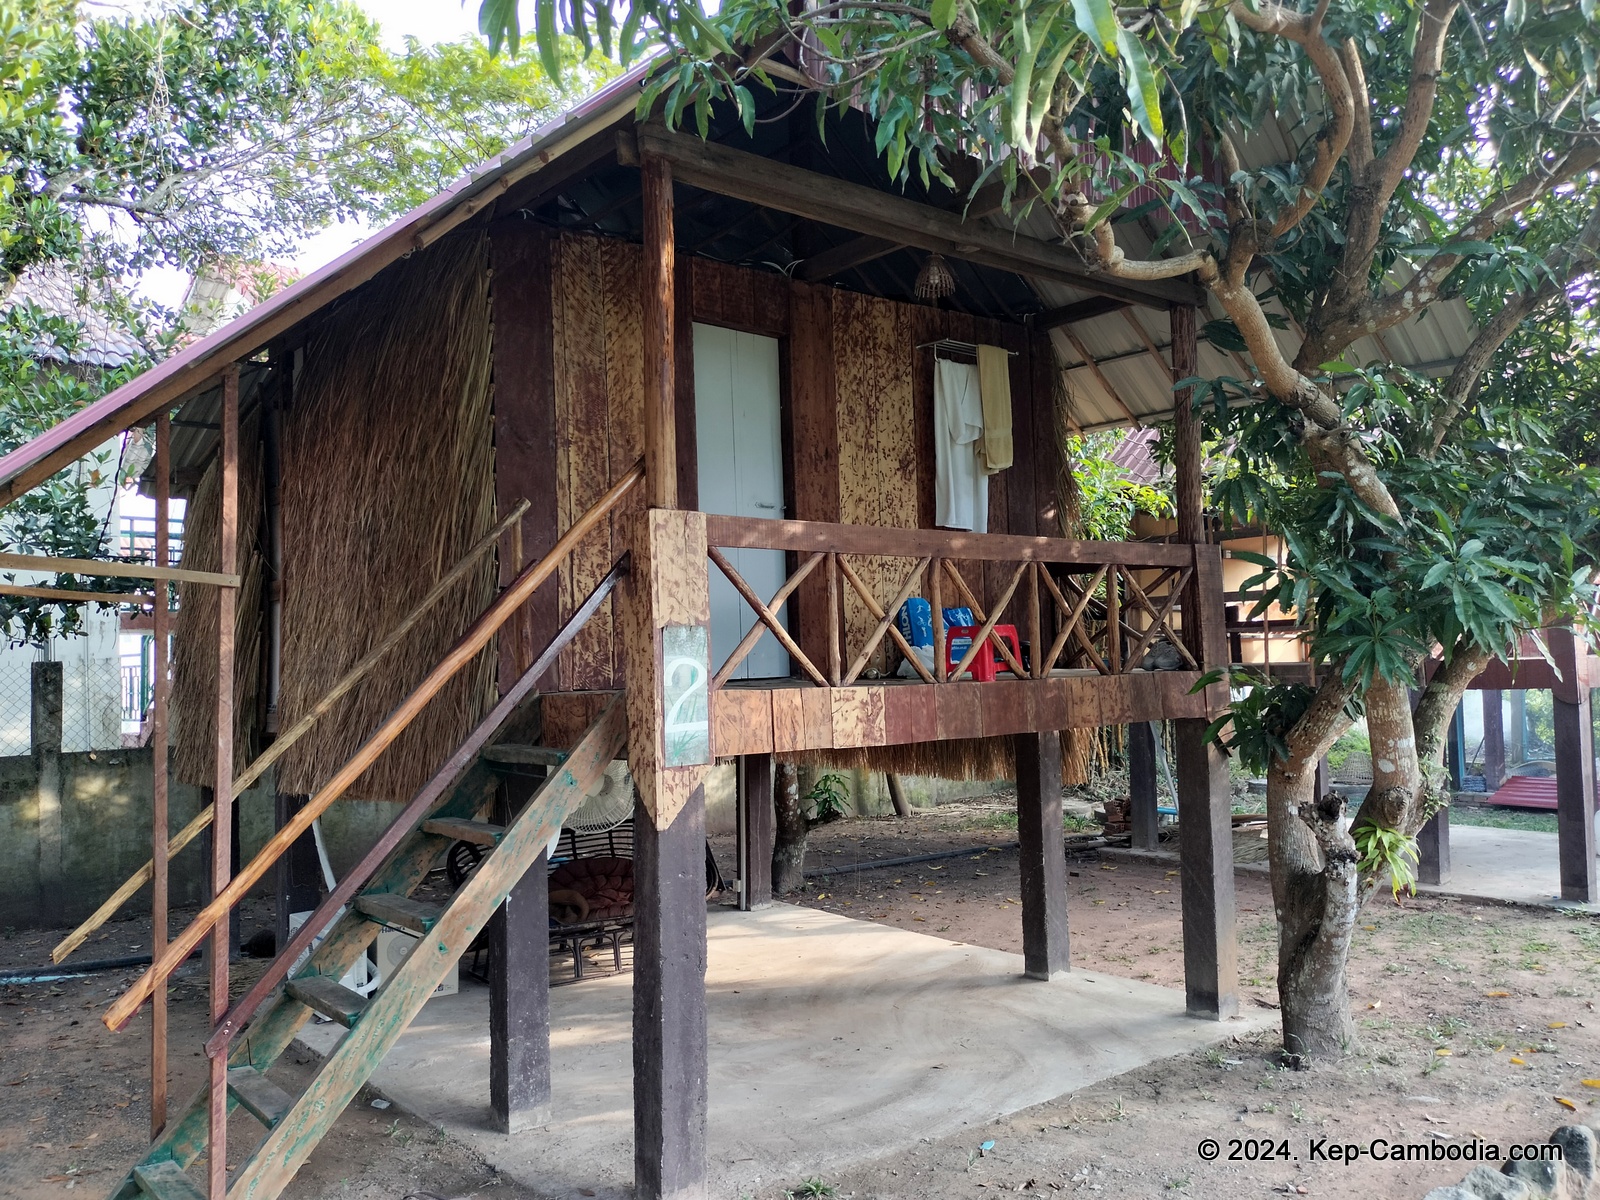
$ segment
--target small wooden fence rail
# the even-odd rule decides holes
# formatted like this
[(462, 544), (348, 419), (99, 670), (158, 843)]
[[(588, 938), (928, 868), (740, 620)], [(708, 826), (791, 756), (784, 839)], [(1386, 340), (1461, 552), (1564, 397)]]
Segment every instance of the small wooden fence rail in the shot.
[[(942, 684), (963, 678), (979, 655), (993, 648), (1016, 678), (1044, 678), (1060, 666), (1118, 676), (1136, 667), (1158, 641), (1168, 642), (1186, 668), (1198, 671), (1199, 663), (1174, 624), (1195, 569), (1195, 552), (1188, 546), (1090, 541), (713, 516), (707, 517), (708, 556), (755, 614), (757, 621), (713, 675), (713, 688), (723, 687), (766, 632), (772, 634), (816, 687), (843, 687), (855, 683), (888, 637), (924, 683)], [(804, 650), (779, 616), (788, 600), (819, 570), (826, 606), (827, 646)], [(795, 555), (798, 564), (771, 599), (763, 601), (722, 551), (741, 549), (781, 550)], [(896, 626), (901, 605), (919, 594), (927, 599), (933, 614), (934, 652), (931, 672)], [(945, 606), (971, 608), (978, 629), (960, 661), (951, 668), (945, 658), (946, 629), (940, 614)], [(911, 560), (888, 604), (883, 604), (850, 559)], [(1000, 563), (1013, 568), (991, 606), (985, 608), (962, 573), (963, 564)], [(850, 648), (843, 613), (847, 587), (878, 623), (857, 647)], [(995, 630), (1008, 611), (1029, 651), (1024, 664)]]

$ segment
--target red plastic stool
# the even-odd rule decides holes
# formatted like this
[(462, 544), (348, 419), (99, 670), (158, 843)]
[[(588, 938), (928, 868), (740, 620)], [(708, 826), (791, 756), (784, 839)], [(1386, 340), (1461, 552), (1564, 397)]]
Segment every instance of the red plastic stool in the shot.
[[(988, 638), (986, 644), (967, 669), (975, 681), (990, 682), (995, 681), (997, 666), (1010, 670), (1002, 658), (997, 658)], [(946, 631), (945, 652), (947, 677), (953, 677), (960, 660), (952, 651), (952, 645), (955, 640), (965, 638), (969, 642), (978, 635), (981, 626), (949, 626)], [(1022, 660), (1019, 637), (1014, 625), (996, 624), (991, 632), (1008, 644), (1018, 663)]]

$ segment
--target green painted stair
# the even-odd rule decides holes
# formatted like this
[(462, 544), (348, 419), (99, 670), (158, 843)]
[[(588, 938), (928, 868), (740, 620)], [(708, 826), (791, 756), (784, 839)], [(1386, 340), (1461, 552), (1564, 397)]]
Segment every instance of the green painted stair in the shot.
[[(437, 806), (402, 841), (281, 992), (234, 1038), (228, 1073), (228, 1108), (243, 1107), (263, 1125), (265, 1135), (252, 1151), (240, 1156), (227, 1191), (228, 1200), (275, 1200), (518, 881), (560, 829), (613, 759), (625, 754), (626, 724), (621, 700), (612, 703), (517, 816), (502, 828), (477, 821), (495, 794), (496, 775), (482, 751)], [(112, 1200), (193, 1200), (206, 1194), (186, 1169), (207, 1153), (208, 1090), (201, 1088), (111, 1194)], [(265, 1075), (314, 1011), (331, 1017), (349, 1030), (303, 1091), (291, 1097)], [(415, 947), (371, 996), (363, 998), (338, 983), (384, 927), (394, 926), (421, 934)], [(489, 849), (480, 866), (442, 907), (411, 900), (410, 895), (464, 830)]]

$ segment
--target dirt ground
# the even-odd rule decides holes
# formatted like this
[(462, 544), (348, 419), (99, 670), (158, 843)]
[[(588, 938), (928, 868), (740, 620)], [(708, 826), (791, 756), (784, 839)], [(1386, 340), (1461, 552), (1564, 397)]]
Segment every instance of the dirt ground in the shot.
[[(1600, 1045), (1600, 920), (1432, 898), (1371, 905), (1352, 956), (1351, 983), (1361, 1042), (1348, 1059), (1298, 1072), (1280, 1068), (1273, 1035), (1234, 1040), (1216, 1051), (1159, 1063), (954, 1138), (919, 1143), (839, 1178), (789, 1181), (795, 1193), (864, 1197), (973, 1198), (999, 1190), (1137, 1197), (1302, 1194), (1325, 1197), (1412, 1197), (1466, 1173), (1467, 1164), (1313, 1161), (1315, 1143), (1498, 1144), (1541, 1142), (1562, 1122), (1600, 1120)], [(102, 1194), (142, 1149), (148, 1120), (146, 1017), (114, 1036), (97, 1015), (136, 973), (124, 971), (48, 983), (0, 986), (0, 1197), (48, 1197), (83, 1187)], [(910, 818), (843, 822), (816, 830), (810, 865), (831, 867), (961, 847), (983, 847), (954, 859), (814, 877), (798, 902), (955, 941), (1021, 951), (1016, 834), (1001, 798)], [(365, 1093), (346, 1113), (286, 1194), (299, 1200), (345, 1197), (398, 1200), (409, 1194), (519, 1198), (539, 1195), (498, 1176), (470, 1151), (400, 1113), (376, 1110)], [(1068, 862), (1073, 965), (1182, 988), (1178, 875), (1164, 867), (1107, 862), (1088, 850)], [(1266, 876), (1243, 871), (1237, 876), (1242, 1004), (1274, 1008), (1275, 938)], [(203, 1077), (204, 984), (196, 961), (173, 992), (173, 1095), (181, 1100)], [(0, 970), (42, 965), (59, 932), (8, 931), (0, 943)], [(80, 954), (107, 959), (146, 948), (147, 926), (132, 920), (112, 926)], [(306, 1063), (285, 1063), (274, 1074), (290, 1088), (310, 1072)], [(255, 1132), (248, 1117), (234, 1117), (229, 1138), (239, 1147)], [(1267, 1161), (1227, 1161), (1233, 1139), (1244, 1153), (1289, 1155)], [(1206, 1137), (1217, 1140), (1223, 1157), (1208, 1164), (1196, 1149)], [(244, 917), (246, 935), (266, 917), (257, 910)], [(233, 973), (245, 985), (254, 966), (245, 961)], [(725, 871), (732, 857), (720, 838), (715, 845)]]

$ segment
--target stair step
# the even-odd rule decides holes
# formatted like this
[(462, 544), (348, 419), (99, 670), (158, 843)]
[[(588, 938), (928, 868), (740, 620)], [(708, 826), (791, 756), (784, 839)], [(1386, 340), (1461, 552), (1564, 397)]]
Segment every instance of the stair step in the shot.
[(486, 747), (479, 753), (483, 760), (491, 764), (539, 765), (549, 767), (561, 766), (568, 757), (568, 752), (550, 747), (505, 743), (498, 743)]
[(273, 1128), (293, 1104), (295, 1100), (253, 1066), (229, 1068), (227, 1075), (228, 1088), (242, 1106), (266, 1126)]
[(356, 897), (355, 906), (359, 912), (377, 922), (422, 933), (428, 932), (444, 912), (441, 906), (417, 900), (400, 894), (380, 893), (368, 893)]
[(366, 1006), (366, 999), (329, 976), (314, 975), (291, 980), (286, 986), (287, 993), (314, 1010), (349, 1028), (353, 1026)]
[(498, 844), (504, 832), (504, 827), (487, 823), (455, 818), (438, 818), (424, 821), (421, 827), (424, 832), (452, 839), (493, 847)]
[(174, 1160), (167, 1160), (159, 1162), (135, 1165), (132, 1173), (135, 1181), (143, 1192), (154, 1200), (206, 1200), (206, 1193), (202, 1191)]

